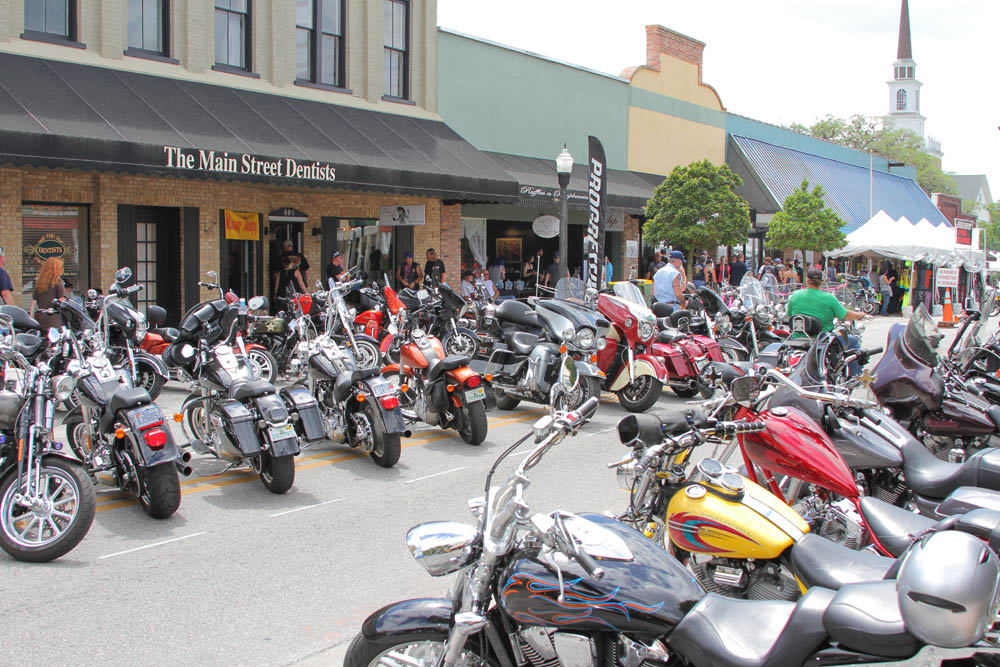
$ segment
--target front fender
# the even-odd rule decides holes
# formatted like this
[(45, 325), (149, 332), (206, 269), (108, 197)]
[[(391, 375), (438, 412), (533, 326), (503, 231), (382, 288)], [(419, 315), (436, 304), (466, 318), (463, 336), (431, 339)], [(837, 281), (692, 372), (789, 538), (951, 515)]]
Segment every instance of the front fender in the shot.
[(579, 375), (584, 376), (598, 377), (602, 380), (607, 376), (597, 365), (589, 362), (580, 360), (575, 362), (577, 370)]
[[(65, 454), (58, 451), (50, 451), (45, 453), (42, 459), (43, 465), (46, 458), (52, 457), (61, 459), (69, 463), (82, 469), (86, 468), (80, 460), (74, 456)], [(0, 468), (0, 480), (12, 471), (16, 470), (17, 465), (17, 461), (16, 457), (12, 457), (7, 464)]]
[(749, 358), (749, 352), (746, 347), (736, 340), (731, 338), (721, 338), (717, 340), (717, 342), (721, 348), (734, 350), (740, 355), (740, 359), (745, 359)]
[[(667, 374), (665, 369), (661, 363), (655, 358), (647, 355), (638, 355), (634, 362), (634, 377), (651, 376), (661, 383), (667, 382)], [(624, 367), (619, 373), (612, 385), (610, 386), (609, 391), (616, 392), (622, 389), (629, 384), (629, 377), (628, 368)]]
[[(435, 636), (449, 632), (454, 616), (452, 600), (442, 598), (419, 598), (392, 603), (374, 612), (363, 622), (361, 632), (368, 639), (373, 639), (415, 633), (424, 633)], [(351, 661), (346, 659), (345, 664)]]
[(154, 373), (166, 379), (168, 378), (168, 371), (162, 359), (149, 353), (144, 350), (138, 350), (133, 353), (136, 365), (140, 363), (145, 363), (153, 368)]

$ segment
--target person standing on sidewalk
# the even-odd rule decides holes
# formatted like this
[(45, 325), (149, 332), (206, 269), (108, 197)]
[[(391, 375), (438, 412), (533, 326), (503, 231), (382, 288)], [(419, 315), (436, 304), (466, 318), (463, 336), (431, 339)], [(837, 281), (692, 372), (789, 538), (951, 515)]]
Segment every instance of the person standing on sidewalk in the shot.
[(887, 315), (889, 311), (889, 306), (892, 295), (892, 284), (895, 278), (889, 275), (888, 265), (883, 265), (882, 271), (879, 276), (879, 287), (881, 298), (881, 304), (880, 315)]
[(14, 287), (10, 276), (5, 267), (6, 263), (6, 255), (4, 247), (0, 247), (0, 299), (4, 305), (14, 305), (13, 298), (13, 293)]

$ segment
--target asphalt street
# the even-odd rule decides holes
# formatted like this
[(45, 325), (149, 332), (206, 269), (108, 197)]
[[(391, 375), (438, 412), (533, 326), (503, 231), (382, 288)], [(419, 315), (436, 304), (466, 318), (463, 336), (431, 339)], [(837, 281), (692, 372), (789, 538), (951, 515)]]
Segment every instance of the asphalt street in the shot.
[[(472, 521), (466, 501), (484, 494), (485, 473), (498, 455), (544, 414), (544, 407), (523, 403), (512, 412), (489, 412), (489, 434), (481, 447), (468, 446), (456, 433), (424, 426), (403, 442), (402, 458), (393, 469), (380, 469), (366, 455), (323, 441), (298, 456), (294, 488), (282, 497), (267, 492), (257, 478), (243, 469), (210, 475), (222, 466), (199, 457), (195, 466), (203, 475), (182, 480), (182, 504), (175, 516), (159, 521), (148, 518), (135, 502), (110, 489), (101, 489), (95, 522), (78, 548), (52, 564), (25, 564), (0, 555), (0, 609), (7, 621), (0, 633), (0, 664), (155, 665), (341, 665), (348, 644), (370, 612), (401, 598), (445, 595), (451, 580), (431, 578), (410, 556), (404, 541), (407, 529), (427, 520)], [(606, 395), (596, 416), (575, 438), (568, 439), (529, 474), (532, 482), (524, 496), (534, 511), (621, 511), (628, 499), (606, 464), (625, 454), (615, 432), (616, 422), (627, 413), (612, 395)], [(867, 324), (864, 346), (884, 345), (888, 325), (902, 318), (879, 318)], [(168, 415), (179, 407), (187, 388), (170, 382), (158, 402)], [(688, 406), (666, 390), (654, 411), (677, 412)], [(521, 457), (514, 455), (500, 469), (511, 471)], [(174, 423), (174, 435), (183, 442), (182, 429)]]

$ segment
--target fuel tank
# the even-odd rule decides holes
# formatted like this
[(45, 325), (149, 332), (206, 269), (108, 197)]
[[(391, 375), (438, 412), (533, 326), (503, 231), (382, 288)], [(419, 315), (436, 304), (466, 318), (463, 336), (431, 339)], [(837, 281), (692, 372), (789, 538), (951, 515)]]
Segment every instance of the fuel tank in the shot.
[(875, 426), (896, 440), (891, 440), (863, 424), (843, 419), (837, 420), (839, 428), (832, 432), (832, 440), (847, 464), (852, 469), (900, 468), (904, 462), (900, 448), (903, 442), (913, 439), (912, 435), (887, 416), (881, 414), (880, 423)]
[(848, 498), (856, 498), (859, 493), (850, 469), (832, 441), (816, 422), (796, 408), (777, 407), (757, 414), (756, 419), (765, 423), (765, 431), (745, 434), (740, 436), (746, 456), (756, 465), (777, 475), (787, 475), (816, 485)]
[(976, 435), (987, 435), (995, 432), (998, 428), (987, 412), (989, 405), (984, 401), (966, 392), (959, 392), (961, 400), (957, 400), (947, 395), (941, 403), (940, 409), (926, 414), (923, 420), (923, 426), (926, 431), (937, 436), (956, 437)]
[(808, 524), (786, 504), (764, 488), (744, 478), (743, 491), (733, 491), (705, 481), (689, 485), (673, 496), (667, 508), (668, 530), (671, 542), (680, 549), (719, 557), (775, 559), (810, 529)]
[(620, 538), (632, 553), (632, 560), (595, 559), (606, 575), (599, 581), (593, 581), (573, 560), (562, 566), (565, 585), (565, 599), (559, 602), (560, 587), (557, 574), (551, 567), (538, 561), (536, 550), (515, 553), (501, 579), (499, 595), (503, 610), (518, 622), (579, 631), (612, 631), (658, 636), (670, 631), (706, 593), (690, 572), (666, 551), (633, 529), (601, 515), (587, 514), (581, 516)]
[(436, 338), (414, 333), (412, 341), (401, 345), (400, 355), (403, 365), (416, 368), (427, 368), (431, 359), (444, 359), (446, 355), (440, 341)]

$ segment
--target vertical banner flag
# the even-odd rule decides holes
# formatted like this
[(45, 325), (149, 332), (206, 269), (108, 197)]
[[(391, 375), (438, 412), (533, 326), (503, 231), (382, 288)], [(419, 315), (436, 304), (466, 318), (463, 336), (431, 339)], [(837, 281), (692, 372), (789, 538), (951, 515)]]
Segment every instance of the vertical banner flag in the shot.
[(589, 167), (588, 190), (589, 212), (588, 223), (584, 241), (584, 258), (587, 269), (586, 282), (587, 288), (599, 290), (604, 269), (603, 257), (606, 222), (605, 203), (607, 186), (606, 179), (606, 163), (605, 152), (599, 139), (589, 135)]

